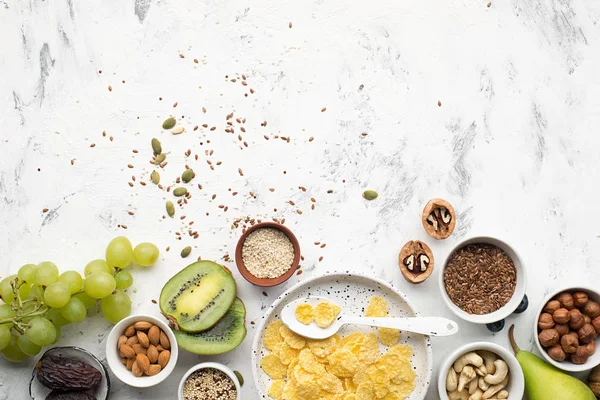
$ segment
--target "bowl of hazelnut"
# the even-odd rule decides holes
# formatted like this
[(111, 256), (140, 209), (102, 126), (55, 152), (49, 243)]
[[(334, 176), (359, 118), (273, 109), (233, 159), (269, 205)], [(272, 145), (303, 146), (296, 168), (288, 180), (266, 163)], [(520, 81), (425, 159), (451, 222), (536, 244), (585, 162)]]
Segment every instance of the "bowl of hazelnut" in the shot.
[(600, 364), (600, 351), (596, 351), (597, 341), (600, 334), (600, 294), (592, 289), (584, 287), (574, 287), (561, 290), (548, 295), (542, 304), (538, 314), (538, 319), (534, 322), (535, 338), (539, 350), (548, 362), (565, 371), (576, 372), (586, 371)]

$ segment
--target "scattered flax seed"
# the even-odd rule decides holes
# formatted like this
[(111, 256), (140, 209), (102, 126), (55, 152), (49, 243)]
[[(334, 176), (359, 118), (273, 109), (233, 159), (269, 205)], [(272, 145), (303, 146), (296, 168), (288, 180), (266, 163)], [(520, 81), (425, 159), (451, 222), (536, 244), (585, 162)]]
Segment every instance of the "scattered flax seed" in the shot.
[(44, 212), (42, 213), (46, 213), (50, 210), (48, 208), (44, 208), (42, 211)]
[(108, 89), (111, 93), (112, 91), (112, 86), (110, 85), (109, 84)]
[(367, 132), (363, 132), (360, 134), (364, 137), (368, 135), (368, 133)]
[(311, 206), (311, 210), (315, 210), (315, 204), (312, 204)]
[(71, 159), (71, 165), (74, 165), (75, 161), (75, 159)]
[(205, 107), (202, 107), (202, 112), (204, 113), (208, 112), (207, 111)]
[(214, 126), (209, 129), (212, 131), (216, 130), (216, 126)]
[(180, 52), (179, 57), (183, 59), (184, 58), (185, 58), (184, 54), (181, 54)]
[(132, 169), (133, 168), (135, 167), (131, 164), (128, 164), (128, 168)]
[(313, 138), (315, 137), (311, 136), (308, 141), (311, 142), (315, 139)]
[(492, 3), (490, 2), (488, 2), (487, 6), (488, 8), (491, 7)]
[(131, 182), (128, 182), (129, 186), (132, 187), (135, 185)]
[(194, 131), (198, 130), (199, 126), (197, 125), (196, 126), (195, 125), (193, 129)]
[(289, 27), (291, 30), (292, 26), (292, 22), (289, 23)]
[(167, 247), (166, 248), (166, 252), (170, 251), (170, 246), (169, 246)]
[(176, 108), (178, 104), (178, 102), (176, 102), (173, 104), (173, 108)]
[(90, 148), (94, 148), (96, 145), (97, 144), (94, 143), (90, 144)]
[(134, 215), (134, 212), (130, 211), (128, 211), (129, 216), (130, 215)]
[(223, 162), (219, 161), (215, 164), (218, 166), (222, 164), (222, 163)]
[(438, 100), (438, 104), (437, 102), (438, 107), (441, 107), (442, 104), (441, 101)]
[(321, 112), (325, 112), (326, 111), (326, 107), (323, 107), (321, 110)]
[(324, 244), (321, 244), (320, 248), (322, 248), (326, 247), (326, 243), (322, 243)]
[(243, 126), (239, 128), (241, 129), (240, 130), (245, 133), (246, 131), (246, 130)]
[(198, 64), (199, 61), (196, 59), (192, 60), (194, 61), (194, 63)]
[(333, 193), (333, 190), (327, 190), (328, 195), (329, 194)]
[(103, 131), (102, 134), (103, 137), (106, 137), (106, 131)]
[(247, 82), (243, 81), (241, 82), (243, 86), (247, 86)]
[(269, 137), (266, 135), (263, 136), (265, 140), (269, 140)]
[(238, 193), (239, 192), (232, 192), (232, 196), (236, 196)]
[(273, 188), (269, 188), (270, 191), (273, 192), (276, 190)]
[(238, 172), (240, 176), (244, 176), (243, 172), (241, 168), (238, 168)]
[(364, 86), (362, 83), (359, 87), (359, 90), (361, 90), (365, 87)]
[(300, 187), (298, 188), (304, 192), (305, 192), (308, 190), (304, 187), (302, 186), (298, 186)]
[(124, 229), (127, 229), (128, 228), (127, 225), (121, 224), (121, 226), (120, 227)]
[(138, 150), (137, 149), (133, 149), (132, 152), (137, 154), (138, 152)]
[(323, 256), (320, 256), (318, 260), (319, 260), (320, 263), (323, 259)]
[(157, 304), (157, 301), (154, 299), (151, 300), (153, 304)]
[(300, 214), (304, 213), (299, 209), (298, 209), (295, 211), (299, 214)]
[(313, 243), (315, 244), (313, 245), (317, 245), (317, 246), (321, 244), (322, 243), (317, 241)]
[(254, 92), (254, 89), (251, 88), (250, 91), (250, 93), (254, 94), (255, 90)]
[(214, 200), (217, 196), (218, 195), (214, 194), (212, 196), (212, 200)]
[(294, 204), (296, 203), (291, 200), (289, 200), (288, 203), (293, 206), (296, 205)]
[(302, 270), (298, 270), (296, 273), (296, 275), (301, 275), (303, 271)]
[(316, 201), (317, 200), (313, 197), (311, 197), (311, 200), (314, 204)]

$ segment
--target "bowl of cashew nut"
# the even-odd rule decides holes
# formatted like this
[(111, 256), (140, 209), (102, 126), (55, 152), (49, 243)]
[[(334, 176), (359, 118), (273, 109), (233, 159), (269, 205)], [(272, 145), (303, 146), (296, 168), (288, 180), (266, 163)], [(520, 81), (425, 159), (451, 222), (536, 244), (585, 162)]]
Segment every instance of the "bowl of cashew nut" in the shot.
[(496, 400), (500, 399), (521, 400), (524, 394), (524, 378), (522, 370), (516, 358), (506, 349), (496, 344), (485, 342), (475, 342), (461, 347), (448, 356), (442, 365), (438, 379), (438, 391), (440, 400)]

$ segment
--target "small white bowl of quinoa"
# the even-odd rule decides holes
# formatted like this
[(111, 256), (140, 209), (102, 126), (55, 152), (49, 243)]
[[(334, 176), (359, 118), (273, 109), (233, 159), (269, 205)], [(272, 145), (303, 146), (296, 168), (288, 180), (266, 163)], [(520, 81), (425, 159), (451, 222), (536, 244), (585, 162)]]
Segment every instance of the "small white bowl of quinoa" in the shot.
[(239, 382), (233, 371), (223, 364), (212, 362), (207, 362), (198, 364), (188, 370), (184, 375), (180, 382), (178, 390), (178, 400), (241, 400), (241, 391)]

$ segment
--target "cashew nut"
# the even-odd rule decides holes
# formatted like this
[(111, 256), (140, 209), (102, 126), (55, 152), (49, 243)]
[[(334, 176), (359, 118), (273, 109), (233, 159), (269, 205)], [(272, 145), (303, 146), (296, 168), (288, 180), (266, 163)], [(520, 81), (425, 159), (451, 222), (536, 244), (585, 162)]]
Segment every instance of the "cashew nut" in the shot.
[(454, 391), (449, 393), (448, 392), (448, 396), (449, 400), (468, 400), (468, 394), (464, 391), (460, 392), (458, 391)]
[(482, 377), (481, 376), (478, 380), (478, 384), (479, 388), (480, 388), (484, 391), (486, 391), (488, 389), (489, 389), (490, 384), (486, 382), (484, 378)]
[(503, 391), (498, 392), (496, 396), (498, 400), (499, 399), (507, 399), (509, 395), (509, 392), (505, 390), (501, 390)]
[(477, 390), (472, 394), (471, 395), (468, 400), (482, 400), (482, 397), (484, 392), (479, 388), (477, 388)]
[(470, 395), (471, 395), (477, 391), (478, 387), (478, 380), (476, 376), (469, 384), (468, 391)]
[(508, 377), (506, 377), (502, 382), (496, 385), (494, 385), (490, 386), (488, 390), (483, 394), (483, 399), (489, 399), (497, 393), (501, 391), (507, 385), (508, 381)]
[(506, 363), (502, 360), (498, 359), (494, 363), (496, 370), (493, 375), (488, 374), (488, 375), (484, 377), (485, 381), (491, 385), (496, 385), (503, 381), (507, 377), (508, 373), (508, 367)]
[(448, 392), (452, 392), (456, 390), (458, 385), (458, 375), (454, 370), (453, 368), (450, 368), (447, 375), (446, 382), (446, 389)]
[(490, 351), (484, 350), (480, 350), (482, 351), (478, 351), (478, 353), (483, 359), (484, 360), (488, 375), (489, 374), (494, 374), (495, 372), (495, 367), (494, 362), (497, 358), (496, 354)]
[(476, 372), (478, 376), (485, 377), (488, 373), (487, 368), (486, 368), (485, 364), (478, 368), (476, 368)]
[(454, 370), (459, 373), (469, 364), (473, 365), (477, 368), (483, 366), (483, 359), (478, 354), (474, 352), (470, 352), (462, 356), (456, 360), (453, 366)]
[(466, 385), (476, 378), (476, 373), (474, 369), (471, 365), (466, 365), (462, 370), (459, 377), (458, 390), (460, 393), (466, 386)]

